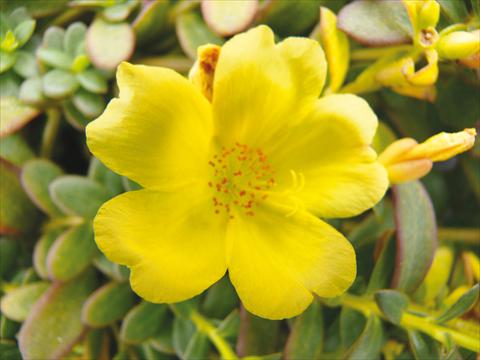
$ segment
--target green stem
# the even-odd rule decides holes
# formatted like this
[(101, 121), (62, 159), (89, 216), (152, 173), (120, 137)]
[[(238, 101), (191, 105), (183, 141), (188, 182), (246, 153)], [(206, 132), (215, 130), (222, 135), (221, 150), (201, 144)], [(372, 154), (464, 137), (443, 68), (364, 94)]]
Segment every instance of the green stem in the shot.
[(61, 116), (60, 110), (57, 108), (49, 108), (46, 113), (47, 115), (47, 121), (45, 127), (43, 131), (41, 149), (41, 156), (43, 157), (50, 158), (52, 151), (54, 142), (58, 132), (60, 124)]
[(238, 358), (228, 343), (224, 338), (220, 336), (217, 330), (209, 321), (196, 311), (192, 311), (190, 315), (191, 320), (196, 326), (198, 330), (208, 336), (210, 340), (215, 346), (220, 354), (222, 359), (227, 360), (237, 360)]
[[(438, 324), (433, 323), (428, 317), (421, 317), (404, 311), (400, 324), (403, 327), (407, 329), (417, 330), (426, 333), (431, 337), (445, 345), (448, 345), (448, 335), (460, 346), (476, 352), (480, 352), (480, 345), (476, 337), (471, 337), (471, 336)], [(340, 304), (359, 311), (366, 315), (374, 314), (380, 317), (385, 318), (374, 301), (370, 299), (349, 294), (344, 294), (340, 299)]]
[(473, 228), (457, 228), (451, 227), (449, 228), (438, 228), (438, 239), (441, 241), (453, 242), (457, 242), (475, 245), (480, 245), (480, 230)]
[(350, 56), (352, 61), (367, 61), (376, 60), (382, 57), (391, 55), (396, 53), (405, 51), (406, 52), (412, 50), (412, 45), (401, 45), (399, 46), (394, 46), (378, 48), (365, 48), (354, 50), (352, 51)]

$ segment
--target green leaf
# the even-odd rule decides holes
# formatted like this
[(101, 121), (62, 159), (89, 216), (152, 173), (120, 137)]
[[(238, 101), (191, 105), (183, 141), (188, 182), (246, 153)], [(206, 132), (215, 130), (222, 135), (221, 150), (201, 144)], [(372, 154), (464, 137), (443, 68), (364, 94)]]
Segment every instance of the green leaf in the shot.
[(43, 78), (43, 88), (45, 95), (54, 99), (61, 99), (73, 94), (77, 89), (79, 85), (76, 79), (72, 74), (68, 72), (63, 70), (56, 69), (48, 72)]
[(173, 344), (173, 320), (169, 317), (166, 322), (161, 328), (159, 334), (149, 342), (152, 347), (161, 352), (168, 354), (176, 354)]
[(154, 304), (146, 302), (143, 302), (131, 309), (123, 321), (120, 332), (120, 338), (125, 342), (129, 344), (139, 344), (153, 337), (159, 333), (162, 327), (168, 320), (168, 309), (166, 305), (160, 304)]
[(97, 94), (93, 94), (82, 89), (81, 89), (72, 96), (72, 101), (75, 106), (85, 117), (93, 119), (99, 116), (104, 110), (106, 105), (104, 100), (102, 96)]
[(88, 219), (92, 219), (96, 214), (101, 205), (111, 197), (108, 192), (103, 186), (92, 180), (84, 177), (73, 175), (66, 175), (58, 178), (51, 183), (49, 189), (51, 197), (55, 204), (64, 212), (68, 214), (81, 216)]
[(261, 23), (265, 23), (273, 29), (275, 33), (283, 37), (294, 35), (302, 35), (313, 27), (315, 23), (317, 23), (319, 19), (321, 0), (301, 1), (278, 0), (271, 3), (261, 11), (259, 13)]
[(6, 160), (16, 166), (21, 166), (27, 161), (31, 159), (35, 156), (33, 152), (22, 136), (19, 134), (13, 134), (1, 139), (0, 153), (0, 157)]
[(8, 25), (12, 28), (14, 28), (21, 24), (22, 22), (27, 21), (31, 19), (29, 14), (27, 10), (24, 6), (20, 7), (17, 7), (12, 11), (8, 17)]
[(110, 6), (108, 6), (103, 10), (102, 15), (105, 19), (111, 22), (118, 22), (126, 20), (130, 14), (133, 9), (138, 4), (134, 1), (127, 1), (129, 2), (120, 3)]
[(5, 72), (15, 65), (15, 63), (18, 55), (16, 52), (7, 52), (3, 50), (0, 50), (0, 74)]
[(137, 41), (140, 46), (153, 40), (162, 33), (166, 26), (169, 6), (169, 0), (159, 0), (142, 4), (142, 9), (132, 24), (135, 32)]
[(94, 264), (96, 268), (108, 277), (109, 277), (113, 280), (121, 282), (123, 281), (127, 281), (129, 276), (129, 272), (128, 268), (123, 265), (119, 265), (114, 263), (110, 261), (102, 254), (94, 259)]
[(88, 171), (88, 177), (97, 182), (104, 185), (110, 192), (112, 196), (114, 196), (124, 192), (122, 177), (112, 171), (108, 168), (96, 158), (92, 156), (90, 163)]
[(82, 321), (87, 325), (94, 328), (107, 326), (124, 317), (124, 316), (136, 302), (136, 297), (130, 288), (129, 284), (124, 282), (120, 283), (112, 282), (96, 290), (88, 299), (83, 306), (82, 313)]
[(396, 263), (392, 283), (395, 288), (401, 291), (409, 293), (414, 291), (422, 282), (431, 265), (437, 245), (437, 239), (435, 215), (432, 204), (427, 192), (419, 181), (413, 181), (397, 185), (393, 187), (393, 194), (397, 232), (397, 246)]
[(28, 105), (23, 104), (18, 98), (10, 96), (0, 96), (0, 111), (1, 115), (0, 120), (0, 138), (13, 133), (20, 129), (40, 114), (39, 110)]
[(408, 298), (403, 294), (395, 290), (380, 290), (375, 293), (375, 300), (379, 308), (387, 319), (394, 324), (399, 325), (404, 311), (405, 311), (408, 305)]
[(54, 48), (48, 48), (44, 47), (37, 50), (37, 56), (40, 60), (43, 63), (54, 68), (65, 70), (69, 71), (72, 67), (73, 63), (73, 57), (62, 51)]
[(239, 356), (258, 355), (263, 355), (273, 353), (277, 351), (280, 331), (280, 322), (261, 318), (249, 313), (242, 306), (240, 316), (241, 321), (239, 334), (237, 342), (237, 351)]
[(79, 55), (78, 50), (81, 45), (85, 42), (86, 33), (87, 29), (84, 23), (80, 22), (75, 22), (68, 27), (65, 33), (63, 45), (63, 48), (69, 56), (73, 59), (78, 55)]
[(110, 350), (109, 348), (110, 344), (110, 340), (109, 335), (107, 329), (91, 329), (86, 336), (83, 343), (84, 347), (84, 359), (108, 359)]
[(197, 48), (202, 45), (209, 44), (207, 43), (221, 45), (224, 41), (211, 31), (205, 24), (202, 19), (197, 13), (190, 12), (188, 13), (184, 13), (178, 16), (176, 22), (176, 30), (179, 43), (185, 53), (192, 59), (196, 59), (197, 55)]
[(72, 126), (78, 130), (83, 132), (86, 126), (91, 120), (82, 114), (75, 106), (71, 100), (68, 100), (63, 102), (62, 108), (64, 113), (67, 120)]
[(48, 253), (47, 260), (47, 266), (49, 277), (56, 280), (63, 281), (67, 281), (73, 278), (85, 270), (91, 263), (94, 258), (98, 253), (97, 247), (94, 241), (92, 223), (86, 223), (69, 229), (55, 240)]
[[(10, 339), (14, 340), (19, 329), (20, 324), (7, 318), (0, 313), (0, 338), (4, 341), (0, 341), (0, 354), (2, 354), (2, 360), (3, 360), (4, 352), (3, 353), (5, 343), (4, 343), (6, 339)], [(18, 352), (18, 348), (15, 341), (12, 341), (12, 343), (17, 350), (16, 355), (19, 355), (13, 359), (17, 360), (22, 360), (21, 354)]]
[(42, 104), (45, 100), (43, 93), (43, 80), (39, 77), (33, 77), (24, 81), (21, 86), (19, 95), (19, 99), (26, 104), (34, 106), (38, 106)]
[(226, 318), (221, 321), (217, 328), (218, 334), (224, 338), (228, 340), (235, 340), (238, 336), (240, 324), (240, 317), (238, 309), (234, 309)]
[(380, 240), (378, 240), (383, 242), (381, 250), (372, 272), (365, 294), (367, 295), (372, 293), (377, 290), (388, 287), (391, 282), (391, 277), (393, 273), (394, 263), (390, 260), (395, 257), (395, 242), (392, 237), (392, 233), (387, 233), (387, 236)]
[(43, 37), (42, 48), (47, 49), (54, 49), (62, 52), (63, 50), (63, 46), (64, 42), (65, 32), (62, 28), (55, 26), (51, 26), (46, 30), (44, 35)]
[(123, 61), (127, 60), (132, 56), (135, 45), (135, 36), (131, 26), (127, 23), (110, 23), (105, 21), (101, 18), (97, 17), (88, 29), (86, 44), (88, 55), (94, 65), (98, 68), (108, 70), (114, 70)]
[(74, 281), (66, 283), (56, 283), (49, 288), (34, 306), (22, 327), (18, 336), (19, 346), (21, 352), (24, 359), (55, 359), (62, 358), (80, 338), (84, 330), (80, 317), (82, 305), (88, 296), (95, 287), (96, 283), (96, 277), (93, 273), (89, 271)]
[(24, 78), (29, 78), (38, 75), (38, 69), (35, 57), (31, 53), (24, 51), (17, 51), (17, 58), (14, 67), (14, 71), (18, 74)]
[(182, 359), (187, 360), (201, 360), (206, 359), (210, 348), (210, 344), (207, 335), (199, 332), (196, 332), (192, 337), (189, 342), (185, 351), (184, 355)]
[(48, 253), (51, 247), (55, 241), (61, 233), (61, 230), (56, 229), (47, 232), (41, 236), (39, 240), (36, 242), (33, 254), (33, 265), (37, 273), (40, 277), (44, 279), (48, 279), (47, 259)]
[(411, 350), (416, 360), (429, 359), (435, 359), (439, 358), (439, 348), (436, 344), (434, 340), (425, 335), (413, 330), (408, 330), (408, 338)]
[(107, 81), (100, 71), (93, 69), (88, 69), (77, 74), (77, 79), (82, 87), (87, 90), (93, 93), (98, 94), (104, 94), (108, 91), (108, 86)]
[[(254, 0), (252, 1), (228, 1), (224, 2), (220, 1), (202, 1), (201, 6), (202, 15), (210, 29), (220, 36), (231, 36), (246, 29), (253, 21), (257, 12), (258, 6), (258, 0)], [(301, 5), (305, 8), (305, 3)]]
[(176, 316), (174, 319), (173, 325), (172, 340), (174, 349), (177, 356), (182, 359), (185, 359), (185, 352), (190, 341), (196, 332), (196, 328), (192, 321), (184, 317)]
[(463, 22), (468, 15), (468, 12), (465, 4), (463, 1), (453, 0), (437, 0), (440, 5), (441, 10), (451, 23), (459, 23)]
[(29, 40), (33, 33), (36, 25), (36, 21), (31, 19), (29, 20), (25, 20), (15, 27), (14, 32), (15, 37), (18, 43), (19, 48), (20, 47), (22, 46)]
[(35, 207), (26, 195), (21, 187), (16, 168), (2, 159), (0, 160), (0, 234), (16, 234), (28, 232), (35, 224), (37, 216), (37, 212)]
[(1, 310), (4, 315), (12, 320), (19, 322), (23, 322), (27, 317), (33, 306), (40, 297), (47, 289), (51, 284), (47, 282), (37, 282), (25, 285), (7, 293), (7, 295), (2, 298), (1, 305)]
[(207, 292), (205, 299), (202, 305), (202, 312), (209, 317), (222, 319), (232, 311), (238, 307), (239, 301), (235, 291), (227, 276), (225, 276), (211, 287)]
[(348, 351), (347, 356), (348, 359), (375, 359), (380, 357), (380, 352), (383, 345), (383, 331), (382, 324), (379, 318), (375, 315), (371, 315), (368, 320), (364, 330), (359, 338)]
[(295, 320), (286, 344), (284, 354), (286, 359), (317, 359), (321, 353), (323, 346), (323, 319), (322, 306), (318, 301), (314, 301), (307, 310), (298, 317)]
[(49, 215), (53, 217), (63, 215), (62, 211), (58, 208), (52, 200), (49, 193), (49, 186), (51, 182), (63, 174), (63, 172), (57, 165), (46, 159), (35, 159), (26, 163), (22, 169), (21, 177), (21, 181), (24, 189), (36, 206)]
[(0, 237), (0, 278), (5, 279), (15, 270), (17, 261), (18, 261), (18, 257), (19, 249), (18, 242), (13, 239), (5, 237)]
[(366, 320), (364, 316), (359, 312), (355, 310), (349, 308), (343, 307), (340, 314), (340, 336), (342, 344), (344, 349), (350, 348), (354, 343), (360, 336), (366, 325)]
[(349, 4), (342, 8), (338, 15), (338, 21), (337, 25), (339, 29), (345, 32), (354, 39), (364, 45), (375, 46), (393, 45), (397, 44), (410, 43), (413, 31), (405, 8), (401, 1), (380, 0), (376, 1), (362, 0), (358, 0)]
[(461, 316), (470, 310), (474, 304), (478, 301), (479, 295), (479, 290), (480, 284), (476, 284), (459, 298), (457, 301), (436, 318), (436, 322), (443, 323), (453, 319)]

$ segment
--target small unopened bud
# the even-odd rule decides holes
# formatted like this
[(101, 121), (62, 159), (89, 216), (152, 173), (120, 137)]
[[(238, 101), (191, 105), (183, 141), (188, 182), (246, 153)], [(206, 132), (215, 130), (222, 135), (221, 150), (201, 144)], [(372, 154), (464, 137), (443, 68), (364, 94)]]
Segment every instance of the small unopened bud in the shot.
[(418, 20), (418, 25), (420, 29), (424, 29), (430, 27), (435, 27), (438, 22), (440, 15), (440, 7), (439, 3), (435, 0), (426, 0), (419, 11)]
[(464, 131), (455, 133), (441, 133), (434, 136), (419, 145), (415, 140), (410, 138), (406, 138), (396, 141), (387, 147), (378, 159), (386, 168), (388, 172), (390, 182), (393, 184), (418, 179), (428, 174), (432, 167), (433, 162), (444, 161), (453, 157), (472, 148), (474, 144), (476, 133), (475, 129), (465, 129)]
[(456, 31), (441, 37), (440, 41), (438, 42), (437, 49), (441, 58), (452, 60), (458, 59), (462, 59), (471, 56), (480, 51), (480, 31), (469, 32), (463, 31)]
[(213, 86), (215, 70), (219, 55), (220, 55), (221, 47), (217, 45), (208, 44), (199, 47), (197, 53), (197, 60), (194, 64), (189, 73), (189, 78), (192, 83), (197, 86), (204, 96), (211, 102), (213, 95)]

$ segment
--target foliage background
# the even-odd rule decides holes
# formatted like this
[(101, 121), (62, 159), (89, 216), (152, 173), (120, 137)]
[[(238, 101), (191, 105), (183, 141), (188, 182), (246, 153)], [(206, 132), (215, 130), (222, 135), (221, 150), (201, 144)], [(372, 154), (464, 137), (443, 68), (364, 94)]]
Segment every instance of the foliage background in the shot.
[[(478, 301), (480, 222), (480, 147), (451, 160), (436, 164), (432, 172), (421, 180), (395, 186), (373, 210), (353, 219), (331, 222), (355, 245), (359, 276), (347, 295), (331, 300), (319, 299), (300, 317), (283, 321), (270, 321), (250, 315), (242, 307), (227, 277), (193, 300), (172, 306), (145, 303), (132, 292), (128, 283), (128, 269), (109, 262), (95, 247), (91, 222), (100, 204), (114, 196), (139, 186), (111, 172), (87, 152), (83, 127), (102, 112), (109, 99), (115, 96), (114, 69), (121, 60), (172, 68), (186, 75), (194, 61), (197, 46), (209, 42), (220, 44), (233, 34), (260, 23), (270, 25), (280, 39), (289, 36), (312, 36), (318, 40), (319, 7), (324, 6), (337, 13), (349, 3), (343, 0), (263, 0), (253, 9), (236, 1), (227, 2), (236, 15), (225, 23), (214, 16), (214, 10), (201, 8), (198, 1), (46, 0), (29, 1), (1, 0), (0, 149), (0, 274), (1, 278), (0, 359), (29, 359), (201, 359), (225, 357), (230, 348), (240, 357), (271, 359), (310, 359), (317, 358), (390, 359), (475, 358), (480, 348), (480, 312)], [(480, 72), (453, 61), (441, 61), (435, 99), (417, 99), (401, 95), (381, 85), (374, 91), (362, 94), (382, 121), (374, 146), (380, 151), (396, 137), (412, 137), (421, 142), (439, 131), (457, 131), (480, 125)], [(479, 1), (439, 0), (442, 12), (438, 30), (456, 23), (478, 30)], [(396, 28), (398, 19), (391, 19), (380, 10), (355, 19), (358, 33), (383, 35), (376, 22), (380, 19), (388, 29)], [(345, 84), (352, 80), (379, 56), (358, 60), (363, 45), (349, 37), (351, 60)]]

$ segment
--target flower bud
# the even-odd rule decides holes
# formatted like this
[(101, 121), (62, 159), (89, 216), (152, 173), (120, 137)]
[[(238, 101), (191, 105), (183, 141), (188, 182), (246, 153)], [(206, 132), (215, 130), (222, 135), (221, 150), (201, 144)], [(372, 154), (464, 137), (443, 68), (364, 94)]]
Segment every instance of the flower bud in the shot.
[(461, 59), (466, 58), (480, 51), (480, 31), (469, 32), (463, 31), (456, 31), (441, 37), (440, 41), (438, 42), (437, 49), (441, 58), (452, 60), (457, 59)]
[(455, 133), (441, 133), (434, 136), (419, 145), (415, 140), (410, 138), (406, 138), (396, 141), (387, 147), (378, 159), (386, 168), (388, 172), (390, 182), (393, 184), (417, 179), (422, 177), (429, 173), (434, 162), (447, 160), (458, 154), (466, 151), (473, 147), (475, 139), (476, 133), (475, 129), (465, 129), (464, 131)]
[(215, 70), (221, 48), (220, 46), (212, 44), (206, 44), (198, 48), (197, 56), (197, 60), (194, 64), (189, 73), (189, 79), (202, 93), (211, 102), (213, 95), (213, 83)]

